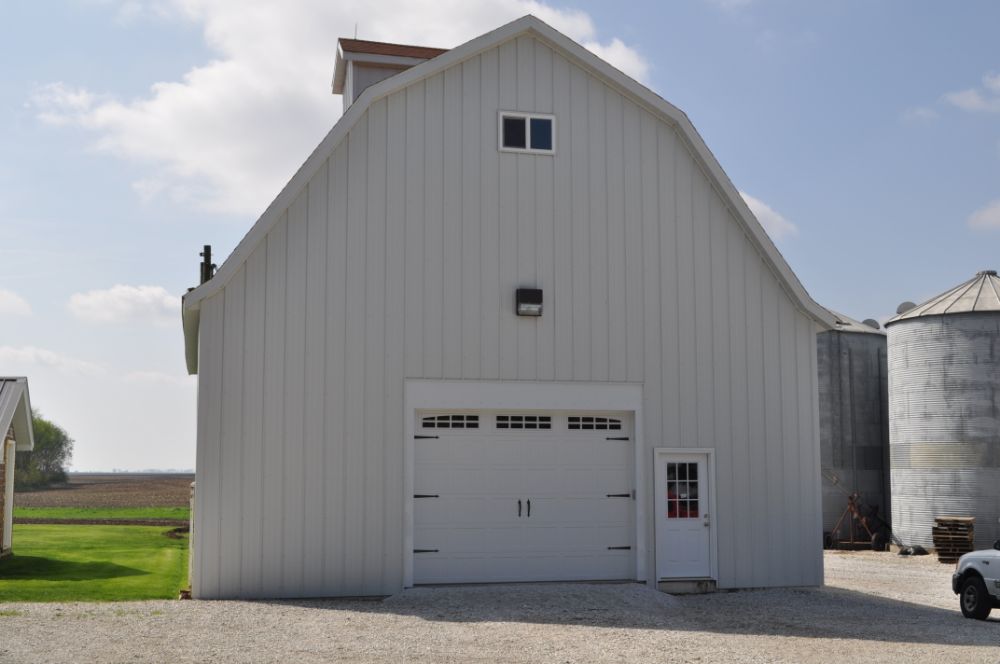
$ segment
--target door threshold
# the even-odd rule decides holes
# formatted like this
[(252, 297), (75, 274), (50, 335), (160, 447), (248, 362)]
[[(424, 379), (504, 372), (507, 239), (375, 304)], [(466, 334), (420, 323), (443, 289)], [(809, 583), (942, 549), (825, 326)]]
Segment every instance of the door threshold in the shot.
[(708, 578), (689, 578), (685, 579), (668, 579), (657, 581), (657, 589), (665, 593), (678, 595), (689, 594), (705, 594), (717, 591), (717, 584), (716, 580)]
[(498, 586), (531, 585), (572, 584), (585, 585), (605, 584), (609, 585), (616, 584), (642, 584), (646, 582), (632, 579), (605, 579), (601, 580), (547, 580), (525, 581), (477, 581), (446, 583), (416, 583), (409, 588), (442, 588)]

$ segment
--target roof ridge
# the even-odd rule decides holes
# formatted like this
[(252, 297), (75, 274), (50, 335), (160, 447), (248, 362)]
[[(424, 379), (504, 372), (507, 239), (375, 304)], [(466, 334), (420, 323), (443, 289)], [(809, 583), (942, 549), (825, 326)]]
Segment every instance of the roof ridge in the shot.
[[(990, 286), (998, 302), (1000, 302), (1000, 294), (997, 290), (996, 284), (994, 282), (994, 278), (997, 278), (995, 273), (987, 276), (994, 277), (989, 279)], [(996, 279), (1000, 282), (1000, 277)]]
[(948, 313), (952, 306), (954, 306), (975, 284), (979, 279), (978, 275), (960, 285), (950, 292), (953, 293), (965, 286), (965, 287), (944, 309), (943, 313)]
[(972, 306), (974, 312), (981, 296), (988, 277), (989, 276), (985, 274), (978, 278), (979, 284), (975, 300)]

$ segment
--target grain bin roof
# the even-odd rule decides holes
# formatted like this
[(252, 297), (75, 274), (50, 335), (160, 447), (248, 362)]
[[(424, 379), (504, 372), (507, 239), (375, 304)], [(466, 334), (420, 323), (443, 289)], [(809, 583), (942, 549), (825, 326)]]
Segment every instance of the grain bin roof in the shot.
[(984, 270), (979, 272), (971, 279), (949, 290), (890, 319), (887, 324), (925, 316), (980, 312), (1000, 312), (1000, 278), (995, 270)]
[(0, 377), (0, 444), (11, 429), (16, 443), (16, 450), (21, 451), (31, 450), (34, 446), (31, 409), (26, 378)]

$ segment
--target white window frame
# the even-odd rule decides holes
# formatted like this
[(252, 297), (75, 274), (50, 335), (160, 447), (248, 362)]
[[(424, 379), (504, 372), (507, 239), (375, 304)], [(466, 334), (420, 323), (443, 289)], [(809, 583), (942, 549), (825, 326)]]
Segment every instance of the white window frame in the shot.
[[(515, 111), (506, 111), (500, 110), (498, 114), (498, 151), (512, 153), (546, 155), (555, 155), (557, 147), (556, 117), (552, 114), (544, 113), (531, 113)], [(504, 147), (503, 142), (503, 121), (504, 117), (525, 119), (525, 126), (526, 148)], [(547, 119), (552, 121), (552, 150), (530, 149), (531, 142), (531, 119)]]

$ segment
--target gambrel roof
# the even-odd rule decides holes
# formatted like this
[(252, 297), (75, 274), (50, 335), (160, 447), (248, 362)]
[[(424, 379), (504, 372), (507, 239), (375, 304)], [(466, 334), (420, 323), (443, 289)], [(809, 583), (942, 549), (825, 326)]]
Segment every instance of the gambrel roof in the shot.
[(417, 82), (525, 34), (539, 39), (571, 61), (605, 80), (610, 87), (632, 99), (674, 128), (687, 144), (765, 262), (773, 271), (782, 286), (799, 308), (824, 328), (834, 328), (835, 317), (811, 298), (691, 123), (686, 114), (641, 84), (534, 16), (528, 15), (416, 65), (367, 88), (347, 110), (220, 267), (213, 278), (186, 294), (183, 299), (183, 318), (187, 365), (190, 373), (197, 373), (198, 353), (199, 303), (223, 288), (275, 224), (279, 222), (283, 212), (373, 103)]
[(27, 379), (22, 377), (0, 377), (0, 444), (9, 431), (13, 430), (13, 434), (17, 451), (27, 451), (32, 450), (34, 446), (32, 418)]

